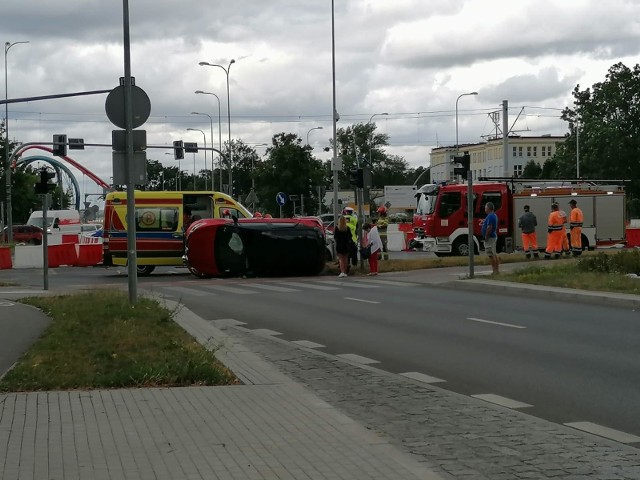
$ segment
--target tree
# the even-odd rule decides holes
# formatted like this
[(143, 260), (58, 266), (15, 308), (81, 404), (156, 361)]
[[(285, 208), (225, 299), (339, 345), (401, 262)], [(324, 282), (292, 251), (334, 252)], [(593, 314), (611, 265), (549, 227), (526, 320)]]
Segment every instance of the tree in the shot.
[[(316, 213), (318, 203), (317, 192), (315, 186), (321, 185), (326, 173), (325, 167), (322, 162), (311, 155), (312, 150), (310, 146), (302, 144), (302, 139), (295, 134), (289, 133), (280, 133), (273, 136), (272, 145), (266, 152), (266, 159), (260, 163), (256, 170), (256, 188), (262, 208), (267, 212), (273, 214), (279, 213), (279, 208), (275, 201), (278, 192), (303, 196), (305, 208), (303, 212), (298, 209), (293, 212), (293, 202), (287, 202), (283, 208), (283, 214), (287, 216), (302, 213)], [(296, 206), (300, 207), (302, 202), (298, 201)]]
[(614, 179), (629, 180), (627, 188), (628, 198), (640, 198), (640, 163), (637, 158), (640, 151), (640, 65), (630, 69), (620, 62), (609, 68), (605, 81), (594, 84), (591, 89), (581, 90), (578, 84), (573, 91), (574, 107), (565, 109), (562, 114), (562, 119), (569, 123), (569, 130), (565, 142), (559, 144), (554, 158), (557, 162), (558, 172), (561, 176), (576, 177), (577, 144), (579, 138), (579, 165), (580, 177), (588, 179)]
[(526, 163), (524, 167), (522, 177), (529, 179), (541, 178), (543, 169), (535, 160), (531, 159)]

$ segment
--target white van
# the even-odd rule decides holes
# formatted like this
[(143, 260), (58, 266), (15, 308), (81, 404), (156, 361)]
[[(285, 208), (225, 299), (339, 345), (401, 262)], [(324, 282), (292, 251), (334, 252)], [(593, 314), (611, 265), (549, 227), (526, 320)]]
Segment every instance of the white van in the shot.
[(46, 223), (43, 220), (43, 211), (33, 211), (27, 222), (27, 225), (34, 225), (44, 229), (46, 224), (47, 233), (80, 233), (81, 229), (80, 213), (76, 210), (48, 210)]

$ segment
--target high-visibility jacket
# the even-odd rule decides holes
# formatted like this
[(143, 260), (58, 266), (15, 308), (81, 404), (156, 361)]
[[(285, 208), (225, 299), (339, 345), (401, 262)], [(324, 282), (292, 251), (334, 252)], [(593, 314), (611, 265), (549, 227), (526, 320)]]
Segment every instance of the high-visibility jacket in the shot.
[(353, 242), (357, 244), (357, 226), (358, 220), (357, 215), (353, 214), (349, 214), (351, 215), (344, 215), (348, 227), (350, 231), (352, 236)]
[(576, 207), (575, 207), (571, 210), (570, 215), (570, 228), (578, 227), (582, 227), (583, 225), (584, 218), (583, 213), (580, 208)]
[(548, 221), (548, 233), (547, 246), (546, 250), (547, 254), (552, 253), (559, 255), (562, 250), (562, 241), (564, 225), (566, 219), (566, 215), (563, 217), (560, 211), (553, 211), (549, 214)]

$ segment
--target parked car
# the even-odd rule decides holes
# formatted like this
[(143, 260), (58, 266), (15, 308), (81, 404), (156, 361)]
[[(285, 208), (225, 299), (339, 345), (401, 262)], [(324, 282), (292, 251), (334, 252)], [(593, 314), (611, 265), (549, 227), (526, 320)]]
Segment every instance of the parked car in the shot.
[[(40, 245), (42, 242), (42, 238), (43, 230), (37, 226), (31, 225), (13, 225), (12, 231), (13, 233), (13, 242), (17, 244), (20, 243), (35, 245)], [(3, 238), (4, 242), (8, 242), (8, 227), (5, 227), (3, 231)]]
[(199, 277), (245, 275), (272, 276), (295, 275), (316, 275), (324, 270), (326, 259), (326, 240), (320, 220), (316, 217), (302, 217), (283, 219), (247, 218), (234, 221), (230, 219), (204, 219), (192, 223), (186, 233), (184, 262), (192, 273)]

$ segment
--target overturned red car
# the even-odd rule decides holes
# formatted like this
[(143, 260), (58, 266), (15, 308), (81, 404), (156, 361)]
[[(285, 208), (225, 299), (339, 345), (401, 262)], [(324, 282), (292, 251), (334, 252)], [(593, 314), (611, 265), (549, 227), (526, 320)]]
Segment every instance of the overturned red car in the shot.
[(186, 231), (184, 262), (193, 275), (203, 278), (218, 276), (274, 276), (297, 275), (316, 275), (322, 272), (325, 266), (326, 252), (326, 241), (322, 224), (317, 217), (302, 217), (298, 218), (276, 218), (206, 219), (195, 221)]

